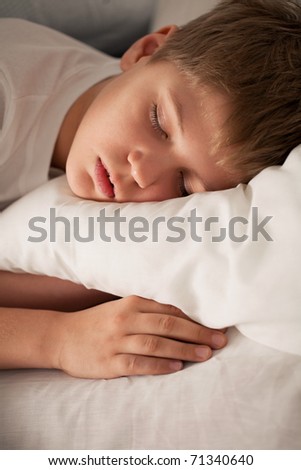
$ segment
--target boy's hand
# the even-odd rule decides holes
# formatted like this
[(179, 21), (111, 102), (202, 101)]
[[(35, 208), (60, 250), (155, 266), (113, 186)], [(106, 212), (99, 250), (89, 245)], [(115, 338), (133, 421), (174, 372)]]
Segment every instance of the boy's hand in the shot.
[[(52, 366), (63, 370), (72, 376), (88, 378), (113, 378), (122, 376), (170, 373), (183, 368), (183, 361), (201, 362), (210, 358), (212, 354), (212, 349), (222, 348), (226, 343), (226, 337), (222, 332), (206, 328), (192, 321), (188, 317), (175, 307), (158, 303), (154, 301), (135, 296), (109, 302), (80, 312), (61, 314), (58, 321), (59, 327), (57, 339), (58, 350), (56, 354), (56, 363)], [(216, 342), (216, 338), (220, 339), (220, 343)]]

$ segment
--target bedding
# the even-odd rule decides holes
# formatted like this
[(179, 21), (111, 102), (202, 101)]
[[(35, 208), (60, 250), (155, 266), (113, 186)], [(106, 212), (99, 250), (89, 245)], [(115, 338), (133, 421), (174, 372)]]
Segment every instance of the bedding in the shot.
[[(167, 303), (173, 290), (180, 306), (185, 307), (194, 315), (215, 325), (216, 321), (238, 324), (228, 330), (229, 344), (225, 349), (215, 352), (213, 358), (202, 364), (187, 364), (182, 371), (166, 376), (120, 378), (113, 380), (90, 380), (76, 379), (54, 370), (17, 370), (0, 372), (0, 449), (301, 449), (301, 422), (300, 403), (301, 397), (300, 326), (298, 319), (300, 266), (299, 232), (300, 190), (297, 179), (300, 161), (300, 148), (281, 171), (275, 167), (269, 174), (274, 183), (264, 187), (267, 174), (260, 175), (248, 188), (241, 186), (222, 195), (203, 195), (200, 211), (211, 202), (212, 215), (221, 216), (221, 223), (230, 221), (229, 202), (236, 201), (233, 211), (239, 210), (249, 220), (251, 204), (257, 204), (261, 215), (274, 215), (265, 227), (277, 244), (260, 238), (259, 243), (244, 244), (227, 239), (222, 243), (190, 243), (195, 253), (186, 252), (189, 243), (165, 243), (166, 255), (172, 264), (164, 263), (160, 246), (166, 236), (178, 236), (180, 231), (160, 231), (160, 243), (130, 242), (127, 266), (113, 248), (123, 243), (102, 243), (111, 252), (103, 255), (110, 258), (112, 268), (98, 269), (102, 277), (98, 280), (93, 257), (92, 269), (84, 270), (85, 284), (91, 287), (95, 281), (117, 288), (115, 276), (123, 279), (118, 288), (121, 294), (127, 291), (129, 276), (133, 269), (139, 282), (132, 293), (142, 292)], [(1, 266), (16, 270), (29, 268), (36, 272), (45, 271), (80, 282), (85, 254), (91, 257), (94, 251), (93, 244), (77, 243), (86, 249), (78, 252), (74, 243), (48, 243), (48, 251), (45, 256), (43, 243), (25, 242), (22, 224), (26, 226), (26, 234), (36, 237), (42, 233), (29, 231), (28, 220), (44, 213), (39, 211), (46, 202), (29, 195), (26, 205), (20, 202), (0, 215)], [(56, 215), (81, 216), (86, 222), (95, 211), (94, 203), (76, 200), (67, 189), (65, 179), (61, 177), (39, 189), (36, 195), (40, 198), (50, 197), (49, 206), (60, 208)], [(150, 3), (155, 6), (152, 29), (167, 23), (183, 23), (212, 7), (216, 0), (182, 2), (182, 0), (158, 0)], [(188, 214), (195, 196), (152, 210), (151, 221), (162, 214), (163, 207), (167, 215), (179, 217)], [(62, 24), (75, 19), (78, 8), (73, 5), (66, 18), (60, 8), (45, 16), (45, 24), (52, 25), (52, 14), (58, 14), (58, 22)], [(112, 54), (115, 47), (121, 50), (125, 41), (106, 29), (104, 35)], [(75, 36), (86, 25), (82, 12), (74, 23)], [(110, 10), (118, 3), (127, 9), (130, 2), (100, 2)], [(106, 25), (118, 18), (120, 9), (108, 17), (103, 16)], [(181, 300), (184, 289), (183, 280), (193, 294)], [(144, 2), (132, 0), (133, 8), (144, 10)], [(210, 237), (221, 235), (214, 223)], [(0, 3), (11, 7), (22, 2), (11, 1)], [(63, 236), (63, 224), (57, 224), (59, 236)], [(159, 279), (167, 289), (158, 291)], [(119, 25), (130, 26), (132, 22), (121, 20)], [(201, 279), (194, 283), (192, 278), (199, 273)], [(126, 209), (130, 218), (133, 208), (129, 205)], [(138, 237), (146, 234), (136, 230), (134, 234)], [(238, 232), (234, 233), (238, 237), (250, 232)], [(173, 283), (169, 279), (168, 272), (173, 273)], [(190, 275), (185, 280), (182, 270)], [(39, 221), (35, 227), (45, 228)], [(26, 6), (39, 4), (27, 1)], [(206, 294), (202, 300), (199, 289)], [(217, 264), (216, 253), (221, 255)], [(205, 286), (212, 286), (206, 293)], [(203, 263), (208, 264), (207, 273)]]
[(154, 4), (153, 0), (113, 0), (109, 1), (99, 0), (69, 0), (59, 1), (13, 0), (0, 0), (0, 17), (21, 18), (40, 24), (46, 25), (77, 39), (113, 56), (121, 56), (126, 49), (137, 39), (147, 32), (154, 10)]
[(204, 193), (157, 203), (103, 203), (81, 200), (72, 194), (64, 176), (47, 183), (8, 207), (1, 215), (1, 242), (0, 269), (50, 275), (69, 280), (122, 297), (133, 294), (175, 305), (196, 321), (213, 328), (235, 326), (249, 338), (282, 351), (301, 355), (301, 293), (299, 287), (301, 250), (300, 240), (301, 222), (297, 215), (301, 210), (301, 145), (291, 153), (282, 167), (266, 168), (248, 184), (230, 190)]
[(75, 379), (57, 371), (37, 370), (0, 371), (0, 449), (171, 449), (301, 449), (301, 415), (300, 410), (301, 388), (301, 365), (299, 357), (278, 351), (253, 342), (233, 328), (229, 332), (229, 345), (222, 351), (217, 352), (211, 360), (202, 364), (187, 365), (182, 371), (166, 376), (130, 377), (111, 380), (97, 380)]

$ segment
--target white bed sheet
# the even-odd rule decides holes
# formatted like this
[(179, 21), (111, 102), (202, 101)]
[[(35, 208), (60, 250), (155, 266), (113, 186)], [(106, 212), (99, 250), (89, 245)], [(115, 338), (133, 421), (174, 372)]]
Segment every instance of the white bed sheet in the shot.
[(229, 332), (230, 343), (224, 350), (217, 352), (211, 360), (205, 363), (186, 366), (184, 370), (172, 375), (124, 378), (112, 380), (88, 380), (72, 378), (59, 371), (37, 370), (1, 371), (0, 376), (0, 449), (7, 449), (225, 449), (301, 449), (301, 362), (300, 357), (274, 350), (251, 341), (233, 328)]

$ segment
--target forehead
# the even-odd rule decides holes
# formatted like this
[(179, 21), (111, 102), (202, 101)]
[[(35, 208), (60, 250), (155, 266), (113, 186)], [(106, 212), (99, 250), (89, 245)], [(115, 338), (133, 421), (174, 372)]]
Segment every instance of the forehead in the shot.
[(181, 116), (187, 125), (194, 123), (202, 127), (206, 127), (208, 139), (215, 141), (221, 137), (225, 124), (231, 113), (231, 105), (230, 98), (227, 94), (216, 87), (207, 83), (203, 83), (199, 80), (190, 77), (185, 73), (180, 71), (175, 64), (168, 62), (154, 62), (155, 67), (158, 66), (162, 69), (157, 77), (157, 85), (162, 88), (164, 92), (170, 96), (171, 101), (178, 110)]
[(200, 84), (196, 85), (191, 83), (184, 77), (180, 79), (182, 86), (174, 87), (173, 81), (177, 82), (178, 78), (173, 77), (170, 83), (170, 87), (166, 91), (174, 105), (180, 114), (181, 126), (183, 132), (182, 139), (184, 140), (183, 149), (194, 166), (196, 173), (200, 170), (202, 174), (202, 178), (208, 190), (216, 190), (229, 188), (235, 186), (240, 182), (240, 178), (236, 175), (231, 173), (219, 164), (231, 150), (230, 146), (227, 147), (227, 121), (232, 111), (229, 97), (214, 87)]
[[(206, 190), (218, 190), (225, 189), (235, 186), (240, 182), (240, 178), (222, 167), (218, 162), (224, 159), (226, 153), (231, 152), (231, 148), (227, 146), (227, 128), (226, 123), (232, 111), (230, 100), (227, 94), (208, 84), (196, 83), (196, 80), (191, 80), (172, 63), (162, 61), (148, 64), (147, 70), (151, 78), (149, 82), (163, 107), (169, 122), (178, 123), (173, 127), (172, 140), (180, 155), (181, 160), (194, 173), (194, 180), (201, 180)], [(194, 192), (200, 191), (197, 183)]]

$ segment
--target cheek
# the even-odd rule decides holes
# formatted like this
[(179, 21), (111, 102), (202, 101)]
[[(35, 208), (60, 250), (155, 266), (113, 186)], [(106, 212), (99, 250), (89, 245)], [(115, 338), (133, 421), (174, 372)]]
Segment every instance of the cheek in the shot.
[(145, 119), (147, 114), (145, 110), (147, 109), (146, 100), (146, 94), (141, 94), (141, 91), (128, 87), (124, 88), (122, 86), (120, 90), (114, 89), (102, 97), (100, 97), (93, 110), (93, 114), (90, 118), (95, 131), (97, 129), (104, 139), (111, 139), (113, 143), (126, 144), (130, 143), (130, 139), (139, 140), (139, 136), (142, 136), (145, 131), (146, 125)]
[(138, 202), (156, 201), (157, 202), (175, 198), (180, 197), (180, 191), (179, 191), (176, 183), (172, 182), (169, 182), (165, 181), (159, 182), (155, 185), (150, 186), (149, 188), (145, 189), (141, 192), (137, 201)]

